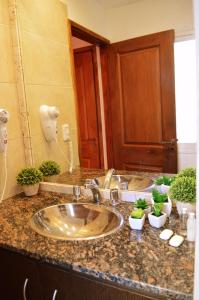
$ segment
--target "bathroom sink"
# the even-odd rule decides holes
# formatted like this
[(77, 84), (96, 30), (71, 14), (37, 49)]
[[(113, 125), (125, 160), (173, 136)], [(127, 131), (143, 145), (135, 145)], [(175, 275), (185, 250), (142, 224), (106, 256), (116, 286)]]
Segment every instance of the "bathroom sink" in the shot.
[[(126, 182), (128, 183), (128, 190), (133, 191), (150, 191), (153, 187), (153, 183), (152, 179), (149, 178), (144, 176), (138, 175), (112, 175), (111, 181), (110, 184), (110, 188), (120, 188), (121, 184), (121, 183)], [(104, 184), (105, 176), (102, 176), (95, 179), (95, 180), (99, 187), (99, 188), (103, 188)]]
[(123, 222), (123, 218), (121, 214), (115, 210), (101, 205), (81, 203), (70, 203), (64, 204), (56, 205), (44, 208), (34, 214), (30, 221), (30, 224), (33, 230), (42, 235), (51, 238), (62, 240), (89, 240), (104, 237), (111, 234), (115, 232), (122, 226)]

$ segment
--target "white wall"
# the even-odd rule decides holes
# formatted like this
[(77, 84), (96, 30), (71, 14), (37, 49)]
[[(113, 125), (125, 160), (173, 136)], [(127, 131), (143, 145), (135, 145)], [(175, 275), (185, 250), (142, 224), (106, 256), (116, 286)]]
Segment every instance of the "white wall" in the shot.
[(108, 38), (113, 42), (119, 41), (131, 38), (161, 31), (169, 29), (175, 29), (176, 36), (188, 35), (193, 33), (193, 21), (192, 4), (192, 0), (141, 0), (132, 4), (121, 7), (110, 8), (106, 10), (106, 14), (108, 25)]
[(67, 5), (69, 19), (70, 19), (91, 30), (105, 37), (107, 37), (107, 27), (105, 9), (95, 0), (60, 0), (63, 2)]

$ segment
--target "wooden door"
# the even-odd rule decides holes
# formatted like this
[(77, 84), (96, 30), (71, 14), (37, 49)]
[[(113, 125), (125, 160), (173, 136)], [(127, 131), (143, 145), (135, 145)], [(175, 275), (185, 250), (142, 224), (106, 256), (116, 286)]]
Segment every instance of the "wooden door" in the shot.
[(176, 173), (177, 169), (175, 105), (174, 78), (174, 57), (173, 53), (174, 31), (171, 30), (120, 42), (111, 45), (108, 58), (109, 62), (110, 114), (110, 119), (113, 150), (113, 168), (119, 169)]
[(94, 168), (98, 168), (102, 167), (102, 149), (101, 134), (100, 111), (100, 107), (98, 95), (97, 63), (96, 60), (96, 51), (95, 47), (91, 46), (78, 49), (74, 51), (74, 55), (75, 71), (76, 79), (77, 101), (78, 120), (79, 134), (79, 146), (80, 166), (83, 167)]

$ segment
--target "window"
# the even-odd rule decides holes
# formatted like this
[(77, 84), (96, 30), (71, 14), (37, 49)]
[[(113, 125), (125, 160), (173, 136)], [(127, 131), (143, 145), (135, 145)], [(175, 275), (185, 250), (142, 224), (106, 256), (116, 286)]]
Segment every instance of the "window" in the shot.
[(178, 143), (196, 143), (197, 125), (197, 114), (196, 109), (197, 105), (196, 94), (196, 59), (195, 40), (186, 40), (188, 41), (176, 42), (174, 46), (175, 62), (175, 82), (176, 104), (176, 110), (177, 132)]

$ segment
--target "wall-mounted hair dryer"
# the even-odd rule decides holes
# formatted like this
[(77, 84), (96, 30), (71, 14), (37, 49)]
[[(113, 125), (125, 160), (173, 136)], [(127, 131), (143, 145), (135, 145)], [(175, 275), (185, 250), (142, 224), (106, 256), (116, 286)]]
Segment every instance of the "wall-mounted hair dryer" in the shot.
[(8, 140), (7, 135), (7, 130), (6, 125), (8, 121), (9, 117), (9, 112), (4, 109), (0, 109), (0, 151), (1, 153), (5, 151)]
[(47, 142), (49, 142), (56, 141), (57, 129), (57, 117), (59, 116), (59, 112), (58, 108), (54, 106), (42, 105), (40, 108), (40, 118), (43, 132)]

